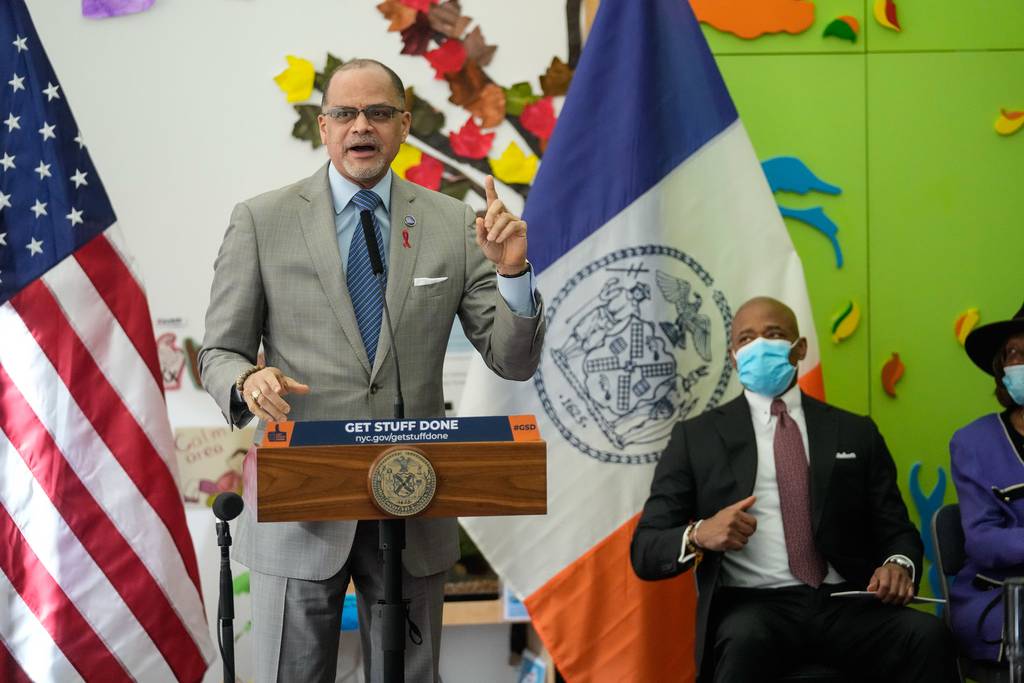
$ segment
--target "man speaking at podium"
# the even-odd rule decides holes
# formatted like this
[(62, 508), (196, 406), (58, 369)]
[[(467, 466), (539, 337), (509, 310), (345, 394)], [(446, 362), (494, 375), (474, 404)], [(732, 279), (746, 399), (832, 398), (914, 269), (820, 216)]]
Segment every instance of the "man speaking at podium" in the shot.
[[(390, 340), (382, 324), (382, 299), (372, 274), (370, 254), (361, 224), (361, 211), (372, 213), (373, 232), (385, 264), (386, 300), (396, 335), (408, 418), (443, 416), (442, 367), (452, 324), (457, 315), (467, 336), (493, 371), (506, 379), (527, 380), (538, 366), (544, 331), (542, 304), (527, 259), (527, 224), (509, 212), (496, 194), (492, 178), (486, 180), (487, 213), (480, 219), (462, 202), (395, 177), (390, 166), (412, 126), (400, 78), (387, 66), (371, 60), (353, 60), (333, 71), (326, 85), (318, 127), (330, 161), (305, 180), (242, 202), (235, 207), (217, 261), (199, 363), (203, 384), (233, 426), (259, 418), (258, 441), (268, 421), (393, 418), (395, 377)], [(334, 681), (343, 597), (350, 578), (355, 583), (367, 681), (381, 680), (380, 625), (373, 608), (383, 595), (376, 522), (256, 523), (252, 490), (236, 543), (238, 559), (250, 568), (258, 681)], [(460, 556), (454, 519), (410, 519), (403, 559), (403, 591), (422, 639), (406, 637), (406, 680), (437, 681), (444, 575)], [(267, 367), (255, 367), (261, 342)]]

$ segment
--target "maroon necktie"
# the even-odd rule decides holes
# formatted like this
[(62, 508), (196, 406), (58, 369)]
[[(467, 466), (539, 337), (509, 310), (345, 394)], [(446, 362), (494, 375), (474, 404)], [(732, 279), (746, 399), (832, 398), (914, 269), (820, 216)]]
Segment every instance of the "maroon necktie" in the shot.
[(789, 415), (783, 400), (776, 398), (771, 405), (771, 414), (777, 417), (773, 446), (777, 481), (786, 547), (791, 571), (795, 578), (815, 588), (820, 586), (826, 576), (826, 562), (815, 546), (812, 531), (808, 463), (799, 426)]

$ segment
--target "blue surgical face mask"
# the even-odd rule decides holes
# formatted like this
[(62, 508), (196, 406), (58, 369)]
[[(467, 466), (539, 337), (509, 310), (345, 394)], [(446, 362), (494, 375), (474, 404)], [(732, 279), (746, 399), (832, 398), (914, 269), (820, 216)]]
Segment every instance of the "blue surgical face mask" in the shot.
[(798, 368), (789, 362), (790, 352), (797, 342), (790, 343), (786, 340), (773, 340), (759, 338), (741, 348), (735, 355), (738, 367), (740, 383), (749, 391), (769, 397), (775, 397), (786, 391), (793, 379)]
[(1004, 368), (1004, 375), (1002, 379), (1003, 384), (1016, 404), (1020, 406), (1024, 406), (1024, 365), (1012, 365)]

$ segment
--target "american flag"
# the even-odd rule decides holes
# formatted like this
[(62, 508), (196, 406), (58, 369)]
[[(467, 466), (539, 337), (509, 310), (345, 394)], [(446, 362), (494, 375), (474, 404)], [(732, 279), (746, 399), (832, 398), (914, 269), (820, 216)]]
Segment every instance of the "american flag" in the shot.
[(204, 613), (197, 564), (176, 484), (174, 453), (150, 316), (144, 292), (117, 226), (115, 215), (23, 0), (0, 2), (0, 518), (0, 681), (199, 681), (214, 653)]

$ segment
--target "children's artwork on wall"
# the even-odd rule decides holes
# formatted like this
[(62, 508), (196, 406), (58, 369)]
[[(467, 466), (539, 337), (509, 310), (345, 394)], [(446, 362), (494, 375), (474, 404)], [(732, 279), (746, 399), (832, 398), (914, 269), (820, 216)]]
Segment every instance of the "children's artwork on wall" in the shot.
[[(839, 195), (843, 191), (839, 187), (828, 183), (821, 179), (800, 159), (790, 156), (781, 156), (768, 159), (762, 162), (762, 168), (772, 192), (793, 192), (803, 195), (813, 191), (831, 195)], [(793, 218), (819, 231), (828, 238), (833, 248), (837, 268), (842, 268), (844, 261), (842, 250), (838, 237), (838, 226), (830, 219), (822, 206), (797, 209), (778, 204), (780, 212), (784, 217)]]
[(252, 441), (253, 427), (236, 430), (226, 427), (182, 427), (174, 430), (176, 458), (184, 502), (210, 506), (219, 493), (227, 491), (242, 494), (242, 461)]
[(177, 390), (181, 388), (182, 377), (186, 361), (184, 352), (177, 344), (177, 337), (175, 333), (170, 332), (159, 335), (156, 340), (158, 355), (164, 390)]
[(893, 0), (874, 0), (873, 9), (874, 17), (878, 24), (886, 28), (901, 33), (902, 29), (897, 16), (897, 9)]
[(87, 18), (100, 19), (141, 12), (150, 8), (155, 0), (82, 0), (82, 15)]
[(831, 332), (831, 336), (833, 343), (838, 344), (851, 336), (859, 326), (861, 318), (861, 311), (856, 301), (851, 299), (835, 313), (832, 319)]
[(724, 32), (731, 33), (743, 39), (756, 39), (765, 34), (780, 33), (798, 34), (807, 30), (814, 23), (815, 3), (802, 0), (691, 0), (691, 5), (698, 20)]
[(303, 58), (287, 55), (288, 67), (274, 78), (275, 82), (286, 95), (288, 102), (300, 102), (308, 99), (312, 92), (316, 73), (312, 63)]
[[(911, 467), (908, 485), (912, 500), (916, 508), (920, 522), (920, 533), (924, 549), (924, 554), (930, 565), (927, 575), (928, 579), (928, 584), (934, 596), (941, 596), (941, 587), (934, 539), (932, 535), (931, 521), (938, 509), (942, 507), (944, 501), (947, 481), (946, 469), (941, 466), (937, 468), (937, 481), (930, 493), (925, 494), (920, 484), (921, 462), (914, 462)], [(936, 614), (941, 615), (942, 604), (935, 604)]]
[(856, 42), (860, 28), (857, 19), (851, 16), (845, 15), (835, 19), (827, 25), (823, 32), (823, 37), (834, 37), (851, 42)]
[(1001, 135), (1006, 136), (1012, 135), (1020, 130), (1024, 123), (1024, 110), (1020, 111), (1001, 109), (1000, 114), (997, 118), (994, 124), (995, 131)]
[(971, 307), (959, 315), (958, 315), (954, 323), (954, 333), (959, 343), (962, 347), (965, 343), (967, 335), (976, 327), (980, 319), (980, 314), (978, 308)]
[(895, 386), (902, 378), (905, 372), (905, 367), (898, 353), (893, 352), (889, 360), (883, 366), (881, 372), (881, 379), (884, 391), (888, 395), (893, 398), (897, 397)]

